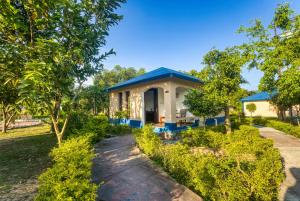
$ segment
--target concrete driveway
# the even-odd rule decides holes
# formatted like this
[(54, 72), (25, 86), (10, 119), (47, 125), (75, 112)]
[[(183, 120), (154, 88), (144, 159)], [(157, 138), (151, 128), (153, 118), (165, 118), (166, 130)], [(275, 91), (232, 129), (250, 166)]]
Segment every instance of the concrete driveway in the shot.
[(281, 187), (280, 195), (279, 199), (286, 201), (300, 201), (300, 141), (298, 138), (288, 135), (284, 134), (284, 133), (269, 127), (263, 127), (259, 128), (261, 136), (268, 138), (273, 139), (275, 147), (279, 149), (281, 155), (284, 161), (285, 170), (286, 178)]
[(102, 183), (98, 192), (98, 200), (109, 201), (202, 201), (200, 197), (184, 186), (179, 184), (170, 177), (144, 155), (139, 152), (135, 145), (134, 139), (131, 135), (122, 136), (106, 139), (96, 145), (95, 148), (97, 155), (94, 160), (93, 171), (93, 181), (97, 183)]

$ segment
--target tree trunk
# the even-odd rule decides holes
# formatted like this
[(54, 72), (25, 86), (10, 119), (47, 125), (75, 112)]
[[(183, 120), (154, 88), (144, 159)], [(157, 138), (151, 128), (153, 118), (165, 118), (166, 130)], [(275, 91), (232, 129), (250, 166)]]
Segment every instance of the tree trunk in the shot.
[(228, 106), (224, 109), (225, 115), (225, 120), (224, 125), (225, 123), (226, 132), (227, 134), (231, 133), (231, 124), (229, 112), (229, 107)]
[(3, 115), (2, 128), (2, 133), (6, 133), (7, 129), (6, 124), (7, 124), (6, 119), (7, 119), (6, 117), (6, 113), (3, 108)]
[(51, 115), (51, 117), (55, 133), (57, 138), (58, 144), (60, 146), (62, 142), (65, 131), (68, 123), (69, 117), (70, 116), (67, 116), (64, 122), (64, 124), (61, 130), (59, 129), (58, 122), (59, 122), (58, 119), (55, 119), (54, 115)]
[(290, 125), (291, 124), (293, 124), (293, 110), (291, 106), (289, 109)]

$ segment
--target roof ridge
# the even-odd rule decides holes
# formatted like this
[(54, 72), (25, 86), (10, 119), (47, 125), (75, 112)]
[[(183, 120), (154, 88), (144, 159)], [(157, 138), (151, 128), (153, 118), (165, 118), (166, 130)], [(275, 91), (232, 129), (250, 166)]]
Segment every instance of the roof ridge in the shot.
[(160, 67), (156, 69), (151, 71), (150, 71), (138, 76), (123, 82), (117, 84), (109, 88), (108, 90), (112, 90), (124, 87), (131, 85), (149, 81), (154, 80), (160, 79), (168, 77), (176, 77), (180, 79), (201, 83), (202, 81), (196, 77), (193, 76), (186, 73), (185, 73), (171, 69), (164, 67)]

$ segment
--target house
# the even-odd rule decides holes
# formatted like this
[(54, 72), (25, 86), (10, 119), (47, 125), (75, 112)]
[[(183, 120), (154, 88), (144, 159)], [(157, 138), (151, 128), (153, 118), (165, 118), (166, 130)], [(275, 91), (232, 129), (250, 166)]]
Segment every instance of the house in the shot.
[[(109, 88), (110, 106), (109, 110), (110, 120), (115, 122), (120, 121), (133, 127), (141, 127), (147, 123), (153, 123), (156, 132), (178, 131), (186, 128), (190, 126), (194, 127), (199, 125), (199, 119), (189, 112), (183, 102), (188, 89), (200, 87), (204, 82), (193, 76), (167, 68), (162, 67), (121, 83)], [(117, 115), (121, 110), (127, 114), (127, 118), (120, 120)]]
[[(253, 103), (256, 105), (256, 111), (252, 114), (253, 116), (272, 117), (278, 117), (278, 115), (276, 107), (271, 103), (271, 99), (274, 94), (271, 94), (265, 91), (258, 93), (241, 99), (243, 112), (245, 115), (246, 116), (251, 116), (251, 114), (246, 108), (247, 105)], [(292, 115), (295, 116), (296, 116), (296, 106), (294, 106), (292, 111)], [(288, 116), (290, 115), (290, 111), (286, 111), (286, 116)]]

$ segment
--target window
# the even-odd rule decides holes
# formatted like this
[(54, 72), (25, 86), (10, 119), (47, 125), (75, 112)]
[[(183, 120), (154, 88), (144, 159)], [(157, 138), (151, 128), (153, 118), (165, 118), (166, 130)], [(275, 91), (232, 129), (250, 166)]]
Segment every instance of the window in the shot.
[(126, 97), (125, 95), (126, 99), (126, 106), (127, 114), (129, 117), (130, 111), (130, 91), (126, 91)]
[(122, 103), (123, 95), (121, 91), (118, 95), (119, 111), (122, 111)]

